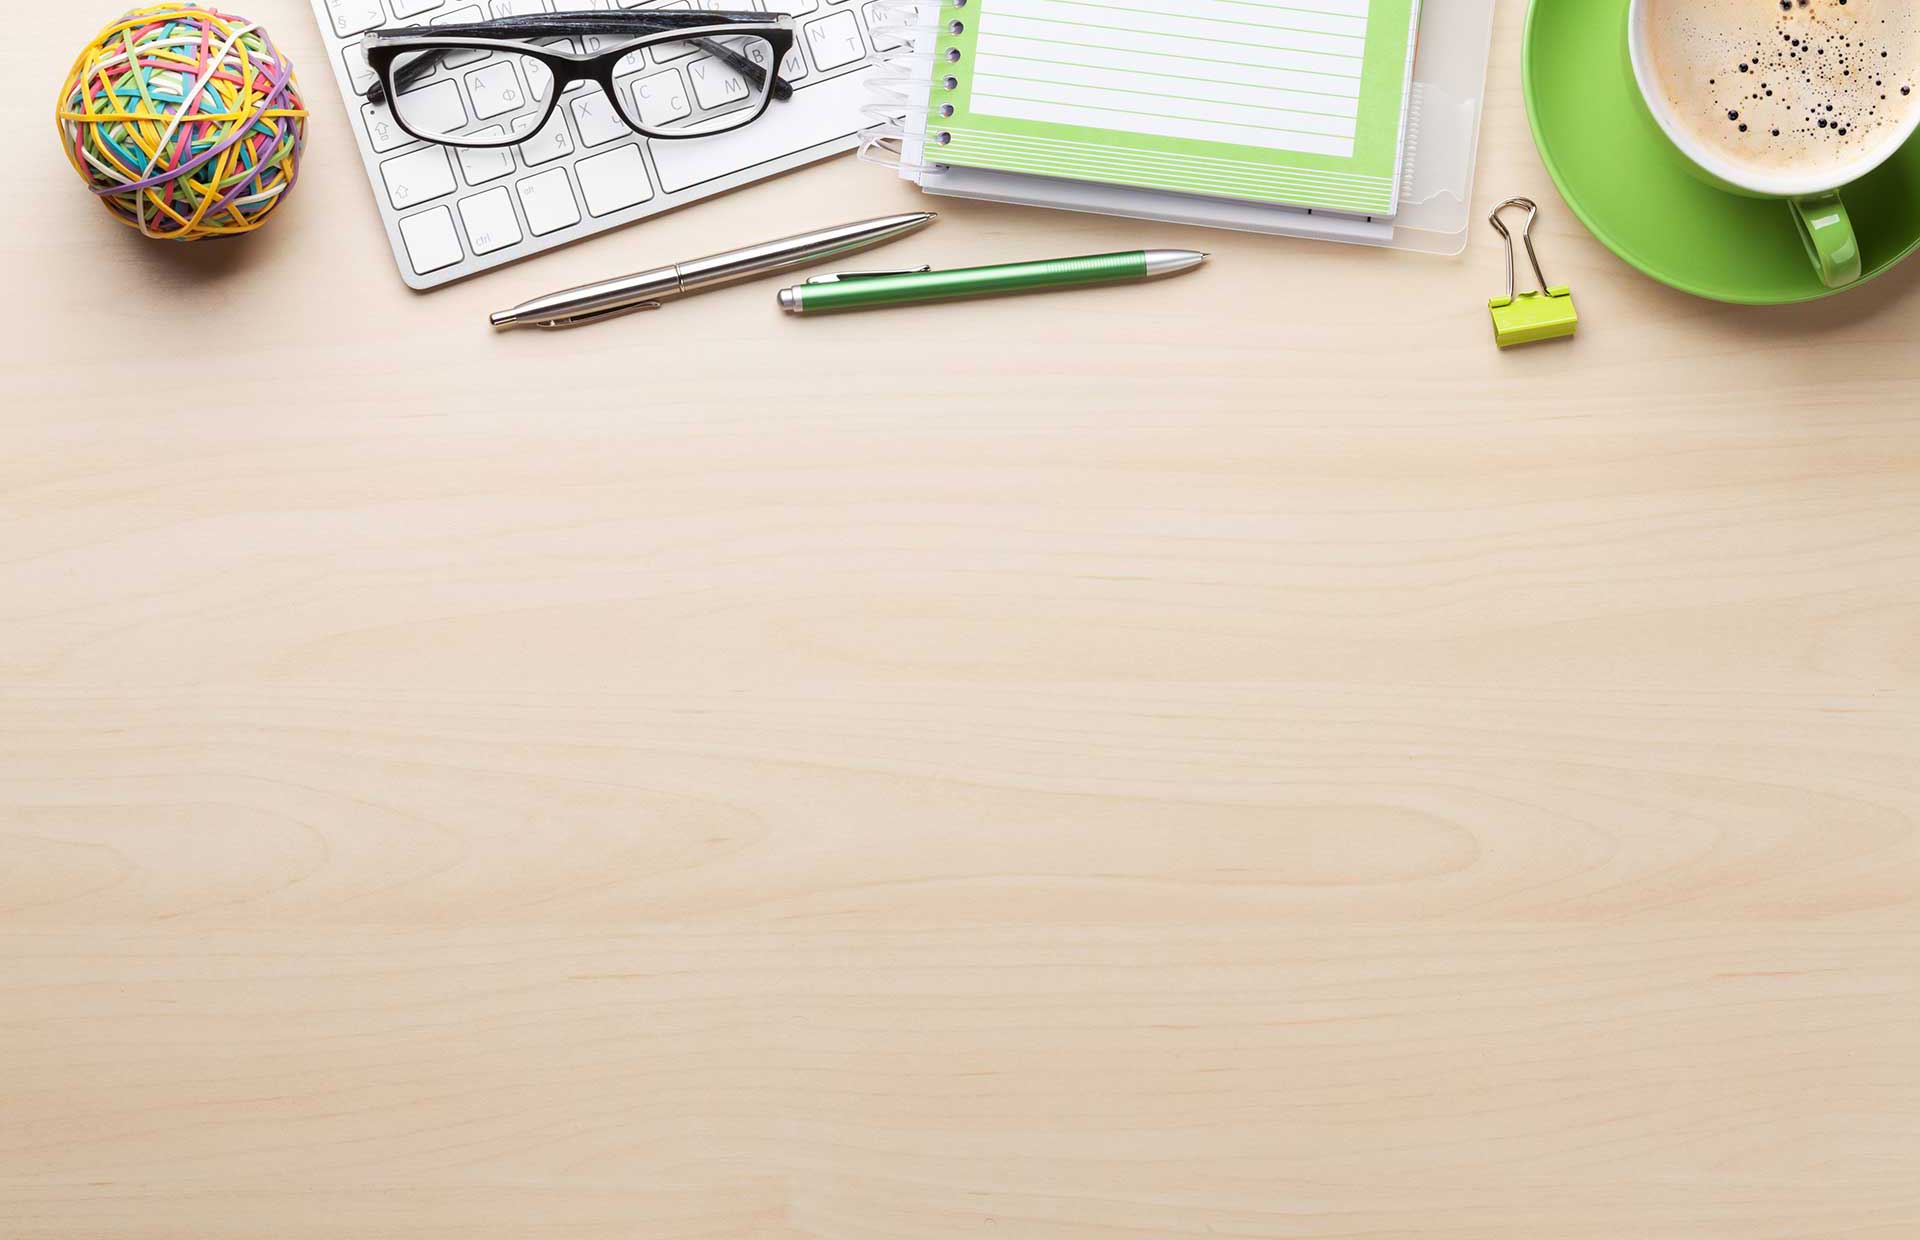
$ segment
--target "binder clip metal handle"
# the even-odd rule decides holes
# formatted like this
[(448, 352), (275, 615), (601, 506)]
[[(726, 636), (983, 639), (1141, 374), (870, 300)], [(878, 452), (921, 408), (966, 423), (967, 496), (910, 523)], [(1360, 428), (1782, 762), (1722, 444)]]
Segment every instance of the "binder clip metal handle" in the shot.
[[(1513, 198), (1495, 207), (1489, 221), (1506, 243), (1507, 295), (1489, 300), (1497, 345), (1502, 348), (1573, 336), (1579, 320), (1569, 287), (1548, 285), (1531, 236), (1540, 209), (1527, 198)], [(1500, 215), (1511, 208), (1523, 208), (1529, 213), (1521, 237), (1536, 279), (1537, 291), (1520, 294), (1517, 290), (1516, 254), (1513, 236)]]

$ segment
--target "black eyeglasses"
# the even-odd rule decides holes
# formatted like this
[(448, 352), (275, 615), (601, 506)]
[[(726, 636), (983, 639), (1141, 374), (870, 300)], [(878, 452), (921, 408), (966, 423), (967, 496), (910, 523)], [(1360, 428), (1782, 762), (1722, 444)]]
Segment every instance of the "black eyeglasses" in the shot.
[(531, 139), (551, 119), (561, 93), (576, 81), (599, 84), (622, 122), (644, 136), (672, 139), (704, 137), (741, 128), (762, 116), (773, 101), (791, 99), (793, 89), (779, 77), (780, 66), (794, 49), (795, 31), (790, 17), (745, 12), (659, 11), (642, 13), (588, 12), (525, 15), (474, 23), (385, 29), (369, 33), (361, 47), (377, 79), (366, 98), (388, 106), (400, 128), (417, 139), (457, 147), (507, 147)]

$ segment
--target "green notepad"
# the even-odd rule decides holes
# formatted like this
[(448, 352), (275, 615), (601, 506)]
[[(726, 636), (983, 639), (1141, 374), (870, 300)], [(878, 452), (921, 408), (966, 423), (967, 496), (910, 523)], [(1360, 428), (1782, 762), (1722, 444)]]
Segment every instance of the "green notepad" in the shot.
[(1389, 217), (1397, 211), (1419, 0), (969, 0), (959, 6), (948, 0), (941, 8), (926, 156), (935, 163)]

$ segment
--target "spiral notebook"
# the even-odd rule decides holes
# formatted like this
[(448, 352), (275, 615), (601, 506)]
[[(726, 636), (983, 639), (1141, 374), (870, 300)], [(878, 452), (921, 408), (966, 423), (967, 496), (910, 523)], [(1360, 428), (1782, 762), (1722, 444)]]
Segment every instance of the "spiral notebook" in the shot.
[(947, 7), (931, 90), (930, 156), (943, 164), (1380, 216), (1392, 216), (1397, 206), (1418, 0), (1183, 0), (1177, 7), (1148, 0), (969, 0)]
[(874, 0), (876, 44), (889, 68), (877, 74), (862, 158), (889, 165), (931, 193), (1446, 253), (1464, 248), (1495, 0), (893, 0)]

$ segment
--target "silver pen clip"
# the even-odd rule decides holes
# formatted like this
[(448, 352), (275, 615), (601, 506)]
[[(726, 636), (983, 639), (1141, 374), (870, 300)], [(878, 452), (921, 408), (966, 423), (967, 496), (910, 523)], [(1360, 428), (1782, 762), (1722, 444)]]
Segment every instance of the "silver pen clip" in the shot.
[(563, 330), (575, 328), (610, 319), (641, 312), (663, 309), (663, 303), (658, 301), (648, 301), (637, 304), (578, 314), (535, 322), (535, 326), (545, 330)]
[(924, 265), (917, 268), (882, 271), (851, 272), (812, 277), (805, 281), (805, 285), (823, 285), (865, 279), (874, 279), (913, 274), (923, 274), (932, 271), (931, 265)]

